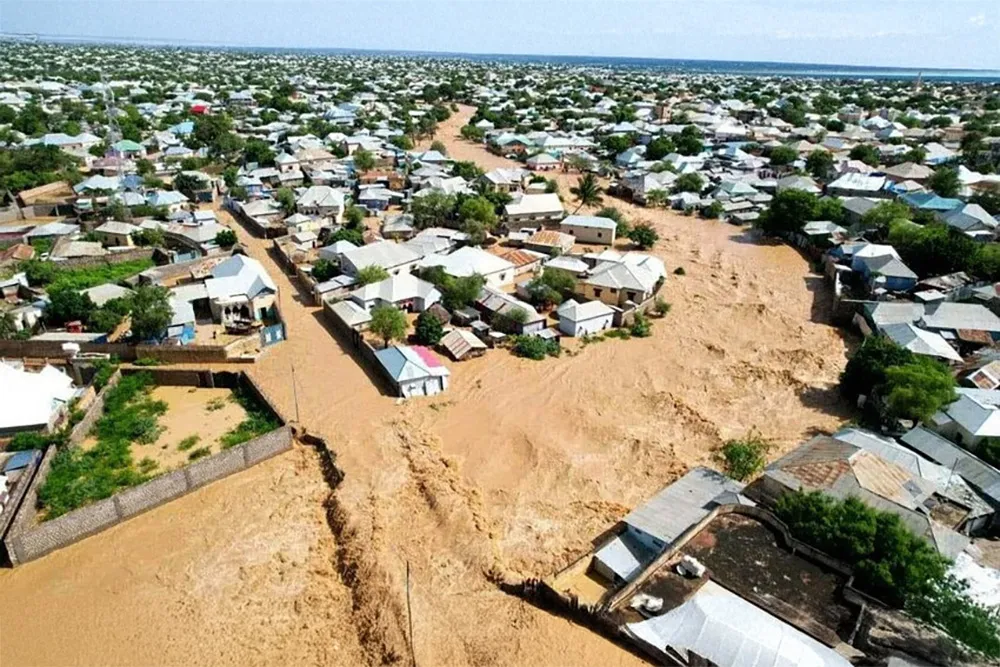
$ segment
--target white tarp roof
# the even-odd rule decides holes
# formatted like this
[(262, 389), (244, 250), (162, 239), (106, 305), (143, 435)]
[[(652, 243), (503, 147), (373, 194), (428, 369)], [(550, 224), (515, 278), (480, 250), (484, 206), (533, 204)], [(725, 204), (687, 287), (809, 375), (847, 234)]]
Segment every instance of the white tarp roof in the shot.
[(733, 667), (850, 667), (851, 663), (831, 649), (761, 609), (708, 580), (696, 594), (683, 604), (660, 616), (627, 625), (627, 630), (637, 638), (663, 651), (669, 646), (679, 652), (692, 651), (720, 666)]

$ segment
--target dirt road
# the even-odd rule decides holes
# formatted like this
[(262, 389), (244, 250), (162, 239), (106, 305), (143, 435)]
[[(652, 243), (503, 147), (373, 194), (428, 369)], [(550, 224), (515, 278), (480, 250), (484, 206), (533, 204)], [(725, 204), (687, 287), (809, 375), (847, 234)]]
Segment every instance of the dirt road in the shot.
[[(291, 377), (294, 363), (301, 422), (329, 439), (347, 476), (329, 506), (336, 537), (314, 541), (313, 557), (329, 565), (308, 570), (306, 589), (350, 593), (350, 604), (301, 606), (302, 643), (286, 662), (349, 664), (319, 639), (325, 629), (345, 646), (355, 641), (370, 665), (408, 657), (404, 563), (411, 563), (414, 647), (418, 663), (438, 665), (632, 665), (639, 659), (592, 633), (500, 592), (496, 582), (545, 575), (587, 549), (591, 538), (692, 465), (709, 462), (720, 443), (754, 428), (776, 441), (775, 457), (815, 431), (834, 429), (845, 415), (833, 387), (846, 359), (846, 343), (829, 324), (823, 283), (792, 248), (762, 245), (734, 226), (616, 204), (630, 215), (656, 224), (663, 238), (653, 251), (684, 276), (669, 275), (664, 294), (674, 307), (649, 339), (611, 340), (586, 347), (579, 354), (538, 362), (517, 359), (500, 350), (451, 367), (453, 383), (446, 394), (401, 405), (378, 390), (350, 355), (343, 351), (267, 252), (267, 243), (237, 231), (252, 256), (262, 260), (279, 285), (290, 340), (269, 350), (251, 371), (288, 414), (295, 414)], [(288, 454), (266, 465), (274, 483), (249, 491), (243, 474), (18, 571), (0, 576), (0, 609), (18, 609), (36, 585), (35, 609), (60, 606), (59, 616), (31, 613), (32, 634), (3, 632), (0, 653), (4, 665), (31, 662), (73, 662), (74, 652), (122, 665), (141, 647), (154, 654), (169, 635), (198, 637), (198, 654), (262, 664), (271, 653), (254, 651), (254, 643), (277, 647), (285, 636), (265, 623), (230, 648), (217, 635), (199, 633), (198, 620), (205, 613), (241, 627), (245, 598), (203, 596), (183, 563), (147, 562), (141, 554), (173, 552), (172, 525), (190, 521), (206, 560), (221, 552), (256, 558), (246, 543), (226, 544), (226, 530), (268, 532), (276, 520), (271, 509), (225, 512), (216, 508), (306, 502), (304, 533), (318, 535), (327, 528), (316, 508), (319, 493), (303, 495), (301, 479), (281, 473), (301, 466), (301, 458)], [(181, 592), (163, 587), (160, 603), (168, 605), (180, 594), (200, 613), (188, 619), (170, 616), (171, 628), (149, 635), (146, 615), (132, 613), (138, 601), (117, 608), (114, 600), (139, 600), (152, 607), (157, 597), (142, 594), (157, 577), (184, 582)], [(465, 108), (438, 131), (452, 156), (493, 167), (506, 162), (456, 137), (472, 110)], [(285, 597), (254, 596), (253, 609), (283, 608)], [(39, 646), (38, 638), (56, 633), (65, 641)], [(192, 517), (189, 505), (203, 507), (206, 514)], [(127, 566), (130, 576), (119, 583), (115, 575)], [(271, 578), (279, 563), (260, 566)], [(53, 573), (64, 571), (57, 587), (49, 583)], [(109, 645), (130, 644), (104, 656)], [(353, 639), (339, 633), (352, 625)]]

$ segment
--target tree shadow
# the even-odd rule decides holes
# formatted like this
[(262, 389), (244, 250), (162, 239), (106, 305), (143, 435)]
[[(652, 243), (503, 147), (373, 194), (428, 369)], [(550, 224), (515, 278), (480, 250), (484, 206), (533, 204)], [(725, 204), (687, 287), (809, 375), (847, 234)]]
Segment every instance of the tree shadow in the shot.
[(730, 239), (734, 242), (740, 244), (767, 247), (771, 247), (787, 245), (784, 241), (779, 238), (768, 236), (756, 229), (749, 227), (743, 229), (737, 233), (730, 235)]

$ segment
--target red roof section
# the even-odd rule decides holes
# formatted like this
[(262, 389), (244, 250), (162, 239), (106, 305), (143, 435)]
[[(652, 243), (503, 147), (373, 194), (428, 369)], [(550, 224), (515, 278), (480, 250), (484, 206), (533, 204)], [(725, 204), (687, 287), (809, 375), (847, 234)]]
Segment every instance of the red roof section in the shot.
[(415, 345), (410, 348), (417, 353), (426, 364), (428, 368), (438, 367), (442, 367), (443, 365), (437, 357), (431, 350), (423, 346)]

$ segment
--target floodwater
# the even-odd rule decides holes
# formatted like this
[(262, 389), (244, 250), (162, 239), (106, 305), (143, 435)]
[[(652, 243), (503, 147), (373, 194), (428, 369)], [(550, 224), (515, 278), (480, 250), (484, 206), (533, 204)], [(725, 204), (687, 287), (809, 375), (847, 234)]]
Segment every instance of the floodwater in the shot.
[[(743, 229), (610, 201), (634, 218), (651, 221), (662, 236), (654, 251), (672, 271), (663, 293), (673, 310), (655, 323), (650, 339), (607, 340), (542, 363), (518, 359), (499, 349), (466, 363), (447, 363), (453, 374), (448, 393), (402, 404), (381, 392), (350, 354), (344, 351), (267, 252), (267, 243), (238, 230), (250, 253), (263, 262), (279, 285), (289, 336), (249, 370), (286, 412), (329, 441), (346, 476), (325, 511), (314, 461), (304, 452), (287, 454), (0, 578), (0, 660), (5, 664), (163, 662), (219, 662), (319, 664), (382, 664), (410, 660), (409, 626), (412, 621), (414, 657), (422, 665), (636, 665), (640, 659), (591, 632), (502, 592), (497, 584), (547, 575), (589, 550), (591, 539), (694, 464), (714, 464), (714, 451), (723, 441), (755, 429), (775, 442), (774, 458), (815, 432), (835, 430), (847, 414), (834, 389), (849, 345), (829, 323), (827, 289), (795, 249), (762, 243)], [(465, 108), (438, 131), (453, 157), (491, 167), (511, 164), (455, 137), (473, 110)], [(564, 195), (576, 176), (560, 175)], [(410, 569), (408, 614), (406, 564)]]

